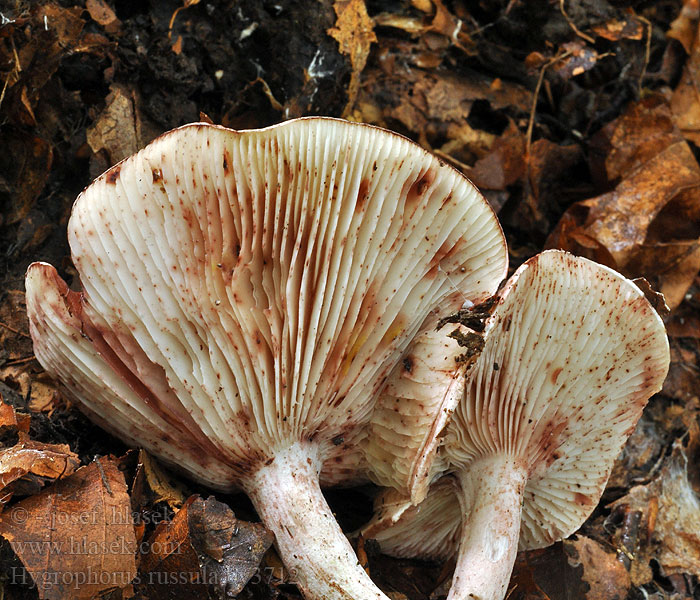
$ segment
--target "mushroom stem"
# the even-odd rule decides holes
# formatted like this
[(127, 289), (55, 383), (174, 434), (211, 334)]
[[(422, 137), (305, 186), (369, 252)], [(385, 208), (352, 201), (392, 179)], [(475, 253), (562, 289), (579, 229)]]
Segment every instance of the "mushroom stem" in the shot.
[(476, 460), (468, 470), (459, 474), (461, 489), (459, 496), (463, 514), (461, 541), (453, 582), (447, 600), (502, 600), (505, 595), (517, 553), (520, 530), (522, 500), (528, 474), (525, 464), (509, 455), (498, 454)]
[(353, 549), (337, 523), (320, 489), (319, 476), (321, 464), (318, 448), (313, 445), (298, 443), (276, 453), (273, 461), (260, 469), (244, 482), (244, 486), (262, 520), (274, 533), (278, 550), (294, 583), (299, 587), (307, 599), (350, 600), (388, 600), (387, 596), (380, 591), (360, 565)]

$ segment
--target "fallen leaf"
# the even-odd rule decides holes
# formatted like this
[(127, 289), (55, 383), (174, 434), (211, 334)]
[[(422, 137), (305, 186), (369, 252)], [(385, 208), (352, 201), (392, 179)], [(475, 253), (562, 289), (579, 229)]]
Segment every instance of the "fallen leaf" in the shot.
[(560, 77), (565, 80), (582, 74), (592, 69), (597, 64), (599, 57), (598, 52), (580, 40), (562, 44), (562, 50), (566, 52), (567, 56), (555, 62), (550, 68), (554, 72)]
[(26, 317), (26, 308), (24, 292), (17, 290), (6, 290), (0, 303), (0, 347), (4, 351), (0, 357), (0, 364), (6, 361), (16, 360), (32, 354), (33, 350), (31, 338), (29, 334), (28, 325)]
[(691, 150), (674, 125), (669, 108), (659, 96), (652, 96), (631, 106), (621, 117), (604, 128), (592, 142), (592, 148), (599, 151), (591, 166), (598, 183), (616, 185), (612, 191), (575, 204), (568, 209), (546, 242), (547, 247), (557, 247), (603, 262), (630, 277), (644, 277), (666, 297), (668, 305), (673, 309), (679, 304), (700, 268), (700, 170)]
[[(700, 75), (700, 31), (697, 21), (694, 21), (691, 45), (686, 50), (689, 54), (684, 66), (680, 81), (676, 87), (671, 98), (671, 107), (677, 125), (685, 137), (700, 147), (700, 87), (698, 83)], [(682, 43), (687, 44), (687, 34), (684, 32)]]
[(662, 393), (669, 398), (681, 401), (685, 401), (697, 397), (697, 374), (700, 369), (694, 352), (684, 349), (678, 344), (671, 344), (671, 361), (669, 372), (663, 385)]
[(344, 117), (350, 113), (357, 98), (360, 82), (360, 76), (366, 64), (372, 42), (377, 42), (372, 19), (368, 15), (364, 0), (336, 0), (333, 6), (337, 16), (335, 27), (329, 29), (327, 33), (338, 42), (340, 53), (349, 56), (352, 70), (350, 82), (348, 88), (348, 100), (343, 113)]
[(16, 436), (20, 433), (28, 434), (31, 418), (29, 414), (17, 413), (12, 405), (3, 401), (2, 393), (0, 393), (0, 444), (9, 437)]
[(112, 9), (104, 0), (86, 0), (86, 7), (93, 20), (104, 27), (107, 32), (114, 33), (118, 31), (121, 25), (121, 23)]
[(96, 168), (101, 172), (105, 168), (135, 153), (157, 135), (157, 131), (143, 116), (139, 110), (136, 93), (125, 86), (114, 84), (110, 88), (110, 93), (106, 99), (106, 106), (97, 119), (87, 130), (87, 140), (90, 147), (98, 158), (103, 153), (107, 154)]
[(477, 187), (492, 190), (505, 190), (507, 186), (512, 185), (521, 179), (525, 172), (525, 138), (515, 124), (511, 121), (502, 135), (495, 140), (489, 153), (475, 163), (473, 168), (465, 173), (473, 181)]
[(593, 25), (591, 29), (597, 36), (612, 41), (618, 41), (624, 39), (637, 40), (641, 40), (644, 34), (644, 25), (634, 13), (631, 8), (628, 8), (625, 13), (618, 18), (610, 19), (600, 24)]
[(211, 497), (205, 501), (198, 496), (191, 496), (170, 522), (161, 523), (145, 545), (148, 551), (142, 558), (140, 569), (140, 582), (149, 599), (188, 600), (196, 596), (234, 597), (241, 591), (250, 578), (258, 572), (261, 559), (274, 540), (272, 534), (261, 524), (238, 520), (228, 506)]
[(454, 45), (467, 54), (473, 54), (473, 48), (474, 44), (464, 27), (463, 21), (454, 16), (445, 6), (441, 0), (432, 0), (435, 7), (435, 13), (428, 30), (441, 34), (449, 41), (450, 45)]
[(79, 457), (71, 451), (68, 445), (62, 444), (47, 444), (30, 440), (27, 434), (19, 430), (19, 442), (11, 447), (0, 450), (0, 504), (6, 504), (14, 494), (27, 495), (36, 493), (48, 483), (52, 481), (70, 476), (79, 465)]
[(697, 0), (684, 0), (680, 14), (671, 24), (666, 36), (676, 39), (681, 43), (687, 54), (691, 54), (693, 43), (695, 38), (700, 17), (700, 2)]
[(630, 571), (633, 585), (639, 586), (650, 582), (653, 576), (650, 561), (655, 558), (665, 576), (686, 573), (700, 577), (700, 502), (688, 480), (688, 459), (681, 443), (676, 441), (671, 455), (667, 458), (659, 475), (649, 484), (632, 488), (629, 493), (612, 504), (613, 514), (636, 515), (636, 525), (622, 529), (617, 535), (618, 548), (630, 559)]
[(18, 134), (9, 133), (3, 141), (6, 156), (11, 159), (14, 166), (12, 169), (2, 169), (12, 175), (11, 183), (17, 191), (10, 210), (5, 216), (6, 223), (11, 224), (16, 223), (25, 217), (31, 209), (45, 186), (50, 171), (53, 158), (53, 151), (49, 143), (42, 138)]
[(132, 504), (144, 504), (153, 505), (165, 501), (172, 509), (181, 508), (185, 501), (185, 496), (183, 490), (173, 484), (160, 466), (145, 450), (141, 449), (138, 455), (138, 462), (132, 486)]
[(517, 556), (509, 586), (508, 600), (562, 600), (581, 599), (585, 598), (586, 585), (582, 580), (582, 566), (574, 566), (569, 560), (563, 543), (559, 542), (553, 545), (543, 549), (521, 552)]
[(136, 546), (130, 506), (123, 475), (109, 458), (101, 458), (41, 492), (9, 507), (0, 516), (0, 535), (5, 539), (31, 576), (42, 600), (62, 600), (66, 598), (90, 598), (107, 589), (125, 587), (136, 575), (135, 555)]
[(600, 544), (591, 539), (584, 536), (577, 536), (576, 540), (568, 540), (564, 542), (570, 564), (575, 567), (583, 566), (582, 580), (590, 587), (585, 596), (585, 600), (625, 600), (631, 584), (629, 574), (622, 563), (618, 561), (614, 553), (606, 552)]

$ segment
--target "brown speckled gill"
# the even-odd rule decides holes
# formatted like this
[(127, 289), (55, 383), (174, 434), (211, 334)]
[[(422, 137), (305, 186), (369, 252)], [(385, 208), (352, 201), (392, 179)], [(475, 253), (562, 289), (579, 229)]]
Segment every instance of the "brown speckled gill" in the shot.
[(494, 214), (477, 190), (460, 174), (401, 136), (373, 127), (331, 119), (299, 119), (263, 130), (238, 132), (205, 124), (189, 125), (167, 133), (102, 175), (77, 198), (67, 232), (83, 291), (72, 293), (49, 264), (32, 264), (27, 275), (27, 303), (37, 358), (96, 422), (135, 445), (143, 447), (204, 484), (221, 490), (244, 489), (275, 536), (279, 551), (308, 598), (385, 598), (363, 571), (319, 490), (319, 475), (326, 484), (361, 478), (359, 441), (363, 438), (381, 386), (420, 328), (431, 319), (492, 295), (505, 273), (507, 259), (503, 235)]
[[(393, 555), (444, 558), (460, 550), (449, 599), (498, 600), (504, 598), (517, 549), (542, 548), (564, 538), (578, 529), (597, 504), (604, 489), (614, 461), (635, 426), (649, 397), (660, 390), (669, 367), (669, 348), (663, 322), (636, 285), (605, 266), (559, 251), (548, 251), (534, 257), (518, 269), (501, 292), (499, 302), (486, 325), (484, 349), (468, 374), (465, 394), (454, 413), (433, 472), (451, 471), (450, 477), (432, 486), (424, 502), (415, 508), (391, 491), (378, 501), (376, 518), (364, 529), (365, 536), (378, 538), (383, 550)], [(434, 533), (429, 541), (415, 533), (429, 526)]]

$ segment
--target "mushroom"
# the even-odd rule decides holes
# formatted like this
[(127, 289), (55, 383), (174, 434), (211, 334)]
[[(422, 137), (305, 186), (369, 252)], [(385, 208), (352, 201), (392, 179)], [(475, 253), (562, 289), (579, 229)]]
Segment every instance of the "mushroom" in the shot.
[[(363, 446), (364, 458), (368, 475), (378, 485), (391, 488), (400, 495), (409, 496), (412, 504), (418, 504), (424, 499), (430, 482), (431, 468), (445, 429), (464, 392), (466, 372), (483, 344), (482, 338), (461, 325), (449, 330), (431, 323), (415, 339), (406, 355), (394, 367), (377, 401)], [(476, 346), (473, 351), (460, 345), (466, 339)]]
[[(454, 413), (445, 438), (440, 465), (433, 465), (433, 472), (449, 470), (457, 484), (440, 480), (417, 508), (407, 499), (398, 499), (395, 492), (387, 492), (377, 503), (378, 512), (363, 534), (381, 539), (382, 551), (401, 556), (434, 557), (436, 547), (442, 552), (456, 551), (454, 532), (461, 522), (458, 559), (449, 599), (499, 600), (504, 597), (518, 547), (522, 550), (545, 547), (573, 533), (593, 511), (604, 489), (614, 461), (634, 427), (649, 397), (660, 390), (669, 366), (669, 348), (662, 321), (636, 285), (605, 266), (559, 251), (547, 251), (524, 263), (508, 281), (486, 326), (484, 348), (468, 375), (465, 395)], [(441, 522), (428, 544), (415, 539), (415, 532), (434, 522)]]
[(201, 482), (221, 490), (243, 489), (251, 498), (263, 522), (273, 531), (280, 554), (307, 598), (385, 598), (362, 569), (320, 491), (319, 482), (338, 483), (361, 477), (345, 457), (357, 455), (382, 384), (423, 324), (468, 302), (479, 302), (493, 294), (506, 269), (505, 240), (494, 213), (468, 180), (403, 137), (374, 127), (323, 118), (293, 120), (267, 129), (238, 132), (205, 124), (192, 124), (169, 132), (103, 174), (81, 193), (73, 208), (68, 230), (72, 255), (84, 291), (71, 292), (50, 265), (34, 263), (26, 278), (28, 315), (37, 359), (99, 424), (135, 445), (140, 445)]
[(411, 499), (397, 489), (387, 488), (376, 497), (373, 518), (361, 531), (363, 538), (377, 541), (383, 553), (399, 558), (418, 558), (429, 561), (443, 562), (453, 557), (457, 552), (459, 545), (462, 521), (462, 514), (458, 499), (458, 484), (455, 478), (446, 474), (430, 485), (425, 499), (418, 504), (414, 504)]

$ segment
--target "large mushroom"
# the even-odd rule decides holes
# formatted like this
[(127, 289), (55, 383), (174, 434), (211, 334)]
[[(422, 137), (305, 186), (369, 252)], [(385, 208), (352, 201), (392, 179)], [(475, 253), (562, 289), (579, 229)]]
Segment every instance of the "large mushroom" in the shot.
[(250, 496), (263, 521), (273, 531), (279, 551), (307, 597), (373, 599), (384, 597), (363, 571), (320, 492), (319, 479), (335, 483), (357, 477), (344, 457), (358, 449), (382, 384), (423, 324), (468, 302), (480, 302), (494, 292), (506, 269), (505, 240), (492, 210), (466, 179), (403, 137), (374, 127), (315, 117), (293, 121), (263, 130), (238, 132), (200, 123), (171, 131), (97, 178), (76, 200), (67, 233), (83, 291), (71, 292), (50, 264), (32, 264), (26, 277), (27, 305), (36, 357), (99, 424), (130, 442), (142, 446), (209, 486), (224, 490), (242, 488)]
[[(649, 397), (660, 389), (669, 366), (669, 349), (663, 323), (637, 286), (611, 269), (560, 251), (547, 251), (526, 262), (507, 283), (486, 326), (484, 347), (468, 376), (465, 395), (455, 411), (442, 447), (441, 465), (433, 467), (433, 473), (448, 469), (452, 474), (432, 486), (424, 502), (414, 507), (410, 500), (388, 491), (378, 500), (376, 517), (364, 530), (365, 536), (377, 538), (385, 552), (396, 555), (430, 558), (444, 557), (460, 548), (449, 599), (498, 600), (504, 598), (517, 549), (542, 548), (568, 536), (580, 527), (599, 501), (615, 459), (633, 429)], [(432, 527), (429, 543), (417, 538), (415, 533)]]

